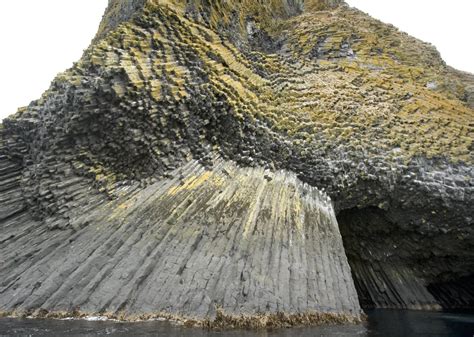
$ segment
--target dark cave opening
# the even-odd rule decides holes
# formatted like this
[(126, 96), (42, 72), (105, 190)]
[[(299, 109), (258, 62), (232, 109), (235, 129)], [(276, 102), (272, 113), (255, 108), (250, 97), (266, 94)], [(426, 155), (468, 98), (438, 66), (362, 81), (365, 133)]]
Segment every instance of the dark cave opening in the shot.
[(375, 207), (349, 209), (339, 212), (337, 218), (361, 307), (365, 309), (380, 308), (419, 309), (435, 310), (444, 309), (474, 309), (474, 273), (467, 276), (460, 276), (459, 269), (463, 259), (457, 256), (436, 256), (431, 253), (432, 246), (430, 242), (433, 238), (422, 234), (411, 226), (403, 226), (397, 223), (397, 214)]
[(365, 309), (370, 309), (378, 307), (385, 307), (396, 306), (396, 295), (393, 290), (386, 286), (390, 283), (383, 267), (379, 263), (383, 256), (383, 252), (386, 247), (383, 243), (385, 239), (393, 229), (391, 223), (387, 219), (384, 211), (375, 207), (368, 207), (366, 208), (354, 208), (341, 211), (337, 216), (338, 222), (343, 240), (346, 253), (351, 268), (351, 272), (358, 295), (361, 307)]
[(474, 309), (474, 274), (457, 279), (452, 281), (444, 282), (432, 283), (428, 285), (428, 289), (432, 295), (436, 298), (443, 308), (460, 309)]

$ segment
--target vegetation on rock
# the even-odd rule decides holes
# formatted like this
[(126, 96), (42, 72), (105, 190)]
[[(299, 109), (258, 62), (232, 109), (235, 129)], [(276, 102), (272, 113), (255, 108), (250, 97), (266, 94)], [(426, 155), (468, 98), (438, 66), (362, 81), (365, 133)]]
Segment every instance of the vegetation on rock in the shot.
[[(336, 0), (209, 1), (197, 0), (111, 0), (95, 40), (74, 67), (57, 76), (44, 96), (3, 121), (0, 131), (0, 253), (4, 262), (0, 267), (0, 311), (43, 309), (49, 311), (123, 312), (127, 315), (158, 312), (210, 321), (228, 317), (285, 317), (286, 321), (312, 322), (308, 315), (328, 314), (359, 320), (360, 312), (355, 289), (363, 306), (407, 308), (473, 307), (474, 296), (473, 181), (474, 76), (447, 67), (435, 48)], [(180, 260), (187, 256), (190, 260), (200, 257), (209, 265), (189, 265)], [(245, 297), (246, 281), (252, 282), (253, 298)], [(300, 290), (288, 294), (279, 287), (296, 287)], [(343, 235), (344, 250), (335, 217), (333, 207)], [(276, 225), (284, 235), (276, 239)], [(349, 276), (346, 253), (353, 271)], [(313, 215), (329, 214), (330, 220)]]

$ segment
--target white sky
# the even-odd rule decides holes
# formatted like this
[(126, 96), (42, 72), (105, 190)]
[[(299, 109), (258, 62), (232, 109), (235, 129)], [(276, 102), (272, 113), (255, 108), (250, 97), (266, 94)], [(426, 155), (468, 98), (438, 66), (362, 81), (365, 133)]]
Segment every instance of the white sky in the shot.
[(474, 73), (474, 46), (473, 42), (474, 26), (474, 0), (354, 0), (345, 0), (348, 4), (359, 9), (384, 22), (390, 23), (402, 30), (417, 38), (435, 45), (447, 64), (458, 69)]
[(107, 0), (0, 0), (0, 120), (9, 115), (15, 113), (18, 107), (26, 106), (33, 100), (40, 98), (42, 93), (47, 90), (51, 82), (57, 74), (71, 67), (74, 62), (80, 59), (84, 50), (88, 47), (98, 28), (99, 23), (107, 5)]
[[(56, 74), (69, 68), (73, 62), (78, 60), (94, 36), (108, 0), (1, 0), (0, 8), (0, 120), (16, 111), (18, 107), (28, 105), (30, 101), (39, 98), (48, 87)], [(474, 32), (474, 0), (345, 0), (352, 6), (356, 7), (385, 22), (391, 23), (412, 35), (435, 45), (449, 65), (474, 73), (474, 44), (471, 39)]]

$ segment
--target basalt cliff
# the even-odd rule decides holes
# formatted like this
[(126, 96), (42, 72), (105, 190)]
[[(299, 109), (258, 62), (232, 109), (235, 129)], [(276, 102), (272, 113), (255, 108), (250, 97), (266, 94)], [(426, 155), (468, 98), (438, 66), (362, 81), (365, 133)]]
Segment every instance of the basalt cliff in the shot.
[(359, 321), (364, 307), (421, 309), (470, 308), (474, 306), (473, 142), (474, 132), (474, 76), (448, 67), (434, 48), (337, 0), (111, 0), (93, 43), (73, 67), (57, 76), (42, 97), (3, 121), (0, 128), (0, 310), (6, 315), (30, 315), (38, 317), (97, 314), (127, 319), (160, 317), (181, 319), (207, 326), (269, 326)]

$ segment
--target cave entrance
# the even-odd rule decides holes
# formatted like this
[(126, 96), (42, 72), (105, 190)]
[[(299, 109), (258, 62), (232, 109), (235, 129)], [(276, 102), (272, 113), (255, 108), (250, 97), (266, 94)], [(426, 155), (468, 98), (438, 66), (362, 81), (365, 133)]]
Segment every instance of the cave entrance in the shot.
[[(361, 307), (365, 309), (380, 308), (415, 309), (434, 310), (444, 308), (474, 308), (474, 275), (461, 277), (460, 267), (463, 263), (463, 256), (437, 256), (433, 253), (432, 242), (436, 237), (426, 235), (411, 224), (403, 223), (397, 223), (396, 219), (402, 218), (397, 214), (390, 213), (377, 207), (349, 208), (338, 213), (337, 218)], [(449, 235), (442, 239), (450, 243)]]
[(444, 308), (465, 309), (474, 309), (474, 274), (468, 275), (470, 276), (462, 277), (454, 281), (431, 283), (427, 288)]

